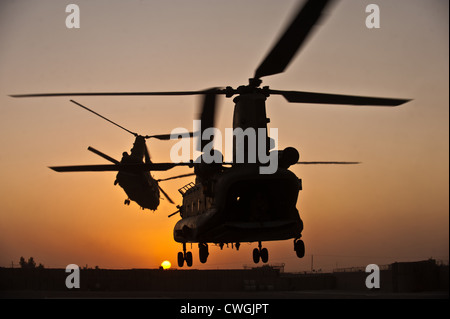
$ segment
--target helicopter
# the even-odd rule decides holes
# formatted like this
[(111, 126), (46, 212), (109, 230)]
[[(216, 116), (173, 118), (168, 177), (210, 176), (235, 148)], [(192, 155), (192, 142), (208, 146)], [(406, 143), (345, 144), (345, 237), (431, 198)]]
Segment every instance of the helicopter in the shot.
[[(112, 121), (89, 108), (73, 100), (69, 101), (92, 113), (100, 117), (131, 134), (136, 138), (130, 153), (122, 152), (122, 159), (119, 161), (94, 148), (89, 145), (88, 150), (113, 163), (115, 165), (93, 165), (71, 166), (53, 166), (48, 168), (58, 172), (75, 172), (98, 171), (116, 170), (118, 171), (114, 184), (122, 187), (128, 197), (124, 202), (125, 205), (130, 205), (131, 201), (135, 202), (140, 206), (142, 210), (147, 209), (154, 211), (157, 209), (160, 203), (160, 191), (171, 204), (176, 204), (167, 193), (161, 187), (158, 182), (166, 179), (155, 180), (150, 173), (151, 169), (158, 170), (158, 168), (153, 166), (148, 148), (146, 144), (146, 139), (153, 138), (161, 140), (171, 140), (170, 134), (150, 135), (143, 136), (131, 131), (124, 127)], [(146, 169), (135, 169), (139, 165), (146, 165)], [(184, 175), (167, 178), (170, 179), (184, 177)], [(193, 133), (188, 133), (189, 137)]]
[[(333, 1), (329, 0), (307, 0), (299, 9), (290, 23), (258, 66), (247, 84), (234, 88), (229, 86), (195, 91), (147, 92), (62, 93), (44, 93), (11, 95), (15, 97), (69, 96), (152, 96), (203, 95), (203, 103), (200, 117), (202, 125), (200, 135), (209, 128), (214, 128), (217, 96), (222, 95), (228, 98), (234, 97), (233, 130), (233, 159), (231, 163), (216, 161), (210, 162), (207, 158), (222, 158), (216, 149), (210, 148), (194, 161), (179, 163), (140, 164), (133, 169), (148, 169), (150, 164), (162, 169), (169, 169), (177, 165), (187, 165), (194, 168), (195, 182), (190, 182), (178, 190), (184, 199), (177, 211), (168, 216), (180, 215), (181, 219), (176, 222), (173, 232), (174, 240), (182, 244), (182, 250), (177, 255), (178, 266), (183, 267), (185, 263), (190, 268), (193, 263), (192, 252), (187, 250), (186, 243), (198, 243), (200, 263), (206, 263), (209, 255), (208, 244), (218, 244), (221, 248), (226, 244), (230, 244), (238, 250), (243, 242), (258, 243), (258, 247), (253, 249), (252, 256), (254, 263), (269, 262), (268, 250), (262, 246), (263, 242), (293, 239), (293, 249), (299, 259), (305, 256), (305, 245), (302, 239), (303, 223), (296, 205), (303, 182), (289, 169), (292, 165), (303, 164), (355, 164), (359, 162), (299, 162), (299, 152), (293, 147), (287, 147), (282, 150), (271, 150), (269, 141), (264, 146), (251, 144), (243, 132), (248, 129), (254, 130), (257, 141), (262, 140), (270, 141), (267, 131), (267, 125), (270, 121), (266, 113), (266, 100), (272, 95), (281, 95), (290, 103), (372, 106), (394, 107), (407, 103), (410, 99), (388, 98), (297, 91), (275, 90), (267, 86), (261, 87), (263, 77), (283, 73), (295, 55), (310, 36), (314, 27), (320, 20), (324, 12)], [(259, 159), (250, 161), (249, 150), (276, 156), (279, 165), (273, 174), (261, 174), (259, 170), (267, 165)], [(202, 151), (215, 138), (210, 136), (210, 140), (201, 140), (200, 147)], [(242, 153), (247, 154), (242, 161), (238, 161)]]

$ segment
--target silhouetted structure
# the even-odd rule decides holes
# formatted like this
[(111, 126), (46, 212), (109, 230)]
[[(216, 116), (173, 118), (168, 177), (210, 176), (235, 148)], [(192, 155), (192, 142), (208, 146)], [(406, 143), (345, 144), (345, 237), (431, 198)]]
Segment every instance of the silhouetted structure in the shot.
[[(258, 268), (235, 270), (181, 270), (141, 269), (119, 270), (97, 269), (80, 269), (80, 289), (71, 291), (136, 291), (159, 292), (183, 292), (187, 297), (192, 292), (209, 292), (296, 291), (326, 290), (335, 291), (370, 291), (365, 285), (365, 280), (368, 274), (363, 271), (350, 271), (327, 273), (310, 273), (304, 274), (280, 273), (280, 267), (263, 266)], [(441, 291), (440, 296), (448, 296), (448, 265), (437, 265), (434, 259), (416, 262), (395, 263), (381, 269), (381, 287), (375, 291), (389, 293), (408, 293), (428, 291)], [(70, 291), (64, 284), (68, 273), (63, 269), (52, 269), (0, 268), (0, 293), (5, 296), (11, 291)]]

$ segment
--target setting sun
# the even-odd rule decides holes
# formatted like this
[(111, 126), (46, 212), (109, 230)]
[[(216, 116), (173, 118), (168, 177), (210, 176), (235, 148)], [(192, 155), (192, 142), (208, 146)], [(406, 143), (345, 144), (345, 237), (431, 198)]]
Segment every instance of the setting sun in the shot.
[(168, 261), (166, 260), (161, 263), (161, 267), (164, 269), (169, 269), (171, 267), (171, 263)]

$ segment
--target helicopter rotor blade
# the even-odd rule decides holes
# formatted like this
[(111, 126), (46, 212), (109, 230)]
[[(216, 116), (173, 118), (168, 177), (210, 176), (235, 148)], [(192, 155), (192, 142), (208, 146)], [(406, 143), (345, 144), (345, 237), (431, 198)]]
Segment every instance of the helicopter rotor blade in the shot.
[(159, 182), (171, 180), (185, 177), (195, 176), (197, 174), (193, 173), (187, 173), (189, 174), (185, 174), (169, 177), (170, 178), (158, 179), (157, 181)]
[[(203, 98), (202, 107), (201, 112), (199, 116), (201, 121), (201, 132), (198, 132), (202, 138), (204, 130), (214, 127), (216, 110), (216, 106), (217, 106), (216, 102), (217, 98), (215, 93), (217, 90), (216, 88), (212, 88), (205, 91)], [(214, 137), (209, 138), (211, 139), (206, 139), (200, 138), (201, 147), (202, 151), (206, 145), (212, 141)]]
[(118, 171), (121, 169), (120, 164), (118, 165), (105, 164), (103, 165), (88, 165), (66, 166), (58, 166), (48, 167), (51, 169), (57, 172), (80, 172), (101, 171)]
[[(69, 100), (73, 103), (96, 115), (107, 121), (120, 128), (128, 132), (136, 137), (138, 134), (129, 130), (96, 112), (81, 104), (73, 100)], [(150, 135), (144, 136), (145, 139), (154, 138), (161, 140), (171, 140), (171, 134), (160, 134), (156, 135)], [(190, 132), (188, 133), (183, 134), (183, 133), (179, 134), (179, 136), (184, 137), (192, 137), (194, 133)]]
[(152, 163), (151, 161), (151, 157), (147, 146), (145, 142), (144, 144), (144, 156), (145, 162), (146, 164), (150, 164)]
[(168, 219), (169, 218), (177, 214), (178, 213), (180, 213), (180, 210), (175, 211), (177, 212), (171, 213), (172, 214), (168, 215)]
[[(44, 93), (22, 94), (17, 94), (10, 95), (8, 96), (16, 98), (33, 97), (52, 97), (75, 96), (168, 96), (191, 95), (200, 95), (205, 94), (207, 90), (201, 90), (199, 91), (178, 91), (156, 92), (84, 92), (62, 93)], [(226, 94), (226, 90), (217, 89), (215, 94)]]
[(192, 163), (152, 163), (146, 164), (142, 163), (132, 164), (119, 164), (86, 165), (68, 166), (53, 166), (48, 168), (58, 172), (85, 172), (108, 171), (122, 171), (133, 172), (158, 171), (165, 171), (173, 168), (177, 166), (192, 166)]
[(270, 94), (276, 94), (281, 95), (289, 102), (300, 103), (323, 104), (346, 105), (356, 105), (379, 106), (398, 106), (412, 100), (408, 99), (386, 98), (375, 97), (359, 96), (335, 94), (320, 93), (299, 91), (270, 90), (269, 91)]
[(88, 150), (94, 153), (111, 162), (115, 164), (120, 164), (120, 162), (109, 156), (97, 150), (90, 146), (89, 145)]
[(175, 204), (174, 202), (166, 192), (158, 185), (159, 190), (161, 191), (166, 198), (171, 204)]
[[(149, 135), (143, 137), (147, 139), (151, 138), (155, 138), (159, 140), (168, 140), (177, 139), (171, 137), (171, 134), (161, 134), (157, 135)], [(192, 132), (188, 132), (190, 133), (181, 133), (177, 134), (177, 138), (182, 137), (182, 138), (187, 137), (193, 137), (194, 133)]]
[(295, 17), (276, 43), (256, 70), (255, 73), (254, 78), (259, 79), (264, 76), (282, 73), (288, 65), (296, 53), (310, 34), (314, 26), (319, 20), (325, 7), (332, 1), (329, 0), (308, 0), (304, 6), (300, 9)]
[(79, 103), (73, 100), (71, 100), (69, 101), (94, 114), (105, 120), (122, 129), (128, 132), (136, 137), (138, 134), (129, 130), (122, 126), (112, 121), (98, 113)]
[(329, 164), (334, 165), (348, 165), (361, 164), (361, 162), (355, 162), (337, 161), (301, 161), (303, 162), (298, 162), (294, 164), (307, 165), (317, 165), (317, 164), (321, 165), (325, 165)]

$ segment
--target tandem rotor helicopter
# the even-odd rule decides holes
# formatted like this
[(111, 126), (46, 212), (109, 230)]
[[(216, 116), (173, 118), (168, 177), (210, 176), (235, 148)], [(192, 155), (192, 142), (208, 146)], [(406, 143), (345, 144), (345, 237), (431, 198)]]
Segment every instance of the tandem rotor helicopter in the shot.
[[(71, 166), (59, 166), (50, 168), (58, 172), (108, 171), (118, 171), (114, 185), (119, 184), (124, 190), (128, 197), (124, 202), (125, 205), (130, 205), (131, 200), (135, 202), (143, 209), (156, 210), (160, 202), (160, 191), (171, 204), (175, 204), (168, 194), (162, 189), (158, 182), (166, 180), (195, 175), (193, 174), (185, 174), (164, 179), (156, 180), (150, 175), (150, 170), (156, 171), (169, 169), (174, 166), (170, 163), (163, 164), (159, 163), (155, 164), (151, 162), (151, 157), (146, 144), (146, 139), (153, 138), (161, 140), (171, 140), (171, 134), (149, 135), (143, 136), (131, 131), (124, 127), (114, 122), (74, 100), (69, 100), (73, 103), (102, 118), (136, 137), (132, 148), (129, 154), (123, 151), (121, 162), (89, 146), (88, 150), (96, 154), (113, 163), (113, 165), (93, 165)], [(179, 137), (192, 137), (193, 133), (179, 134)]]
[[(50, 167), (57, 171), (118, 171), (116, 182), (123, 187), (129, 198), (145, 208), (156, 209), (159, 203), (159, 190), (165, 194), (148, 172), (167, 170), (180, 165), (194, 168), (195, 183), (189, 183), (179, 189), (183, 199), (176, 212), (168, 217), (179, 213), (181, 218), (175, 225), (173, 232), (174, 240), (183, 246), (177, 257), (179, 267), (193, 265), (192, 252), (186, 249), (186, 243), (198, 243), (200, 263), (205, 263), (209, 255), (208, 244), (217, 244), (222, 248), (224, 244), (231, 244), (238, 250), (242, 242), (258, 242), (258, 248), (254, 248), (252, 257), (255, 263), (268, 261), (268, 249), (262, 247), (262, 242), (293, 239), (293, 247), (299, 259), (305, 256), (305, 246), (302, 240), (303, 223), (296, 207), (301, 181), (288, 167), (297, 164), (356, 164), (356, 162), (299, 162), (299, 152), (291, 146), (281, 150), (259, 149), (247, 141), (237, 147), (237, 141), (245, 138), (237, 134), (233, 136), (233, 163), (205, 161), (203, 153), (198, 160), (184, 163), (152, 163), (145, 142), (146, 138), (162, 136), (142, 136), (122, 128), (136, 137), (131, 155), (125, 156), (120, 162), (92, 148), (90, 150), (113, 163), (106, 165), (97, 165)], [(270, 140), (267, 131), (266, 99), (271, 95), (281, 95), (290, 103), (384, 106), (392, 107), (407, 103), (409, 99), (384, 98), (295, 91), (276, 90), (261, 86), (261, 78), (284, 72), (289, 63), (308, 37), (331, 0), (307, 0), (256, 70), (249, 83), (235, 89), (231, 87), (192, 91), (153, 92), (55, 93), (10, 95), (16, 97), (69, 96), (141, 96), (203, 95), (200, 136), (207, 128), (214, 128), (217, 95), (224, 95), (229, 98), (234, 96), (233, 130), (245, 131), (250, 128), (256, 131), (257, 139)], [(274, 174), (260, 174), (260, 168), (266, 165), (258, 159), (254, 162), (244, 155), (244, 161), (236, 161), (240, 151), (247, 155), (250, 149), (260, 152), (276, 152), (278, 167)], [(202, 139), (201, 146), (202, 151), (207, 142)], [(145, 191), (136, 189), (143, 184)], [(210, 148), (211, 154), (219, 151)], [(166, 199), (173, 202), (167, 194)], [(72, 100), (81, 107), (87, 108)]]

